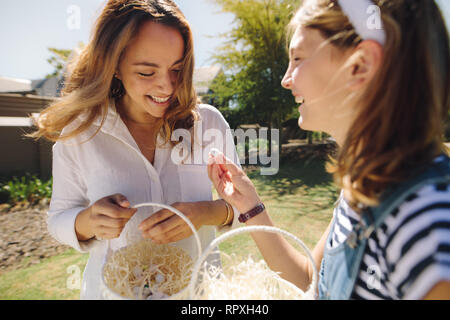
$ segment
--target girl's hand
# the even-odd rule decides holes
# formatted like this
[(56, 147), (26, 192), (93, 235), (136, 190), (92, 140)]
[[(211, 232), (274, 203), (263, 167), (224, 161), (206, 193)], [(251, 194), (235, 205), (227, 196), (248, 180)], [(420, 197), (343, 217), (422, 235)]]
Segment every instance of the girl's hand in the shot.
[(208, 168), (208, 175), (219, 195), (219, 196), (238, 209), (241, 213), (245, 213), (252, 209), (256, 206), (261, 203), (260, 199), (253, 184), (244, 171), (235, 165), (232, 161), (225, 157), (223, 153), (217, 152), (218, 153), (214, 156), (210, 154)]
[[(141, 231), (143, 237), (151, 239), (157, 243), (164, 244), (178, 241), (187, 238), (193, 234), (192, 230), (184, 220), (172, 211), (165, 209), (163, 209), (156, 212), (140, 224), (139, 228)], [(197, 230), (202, 226), (212, 224), (208, 219), (213, 219), (212, 208), (212, 202), (206, 201), (202, 202), (178, 202), (170, 205), (180, 211), (188, 218)]]
[[(126, 197), (120, 194), (117, 194), (108, 196), (101, 199), (96, 202), (86, 210), (84, 214), (86, 218), (83, 217), (83, 212), (79, 215), (81, 220), (88, 218), (85, 223), (82, 222), (78, 224), (79, 226), (84, 225), (85, 234), (89, 234), (90, 238), (94, 237), (107, 240), (113, 239), (119, 237), (125, 225), (138, 209), (130, 208), (130, 204)], [(89, 230), (85, 227), (89, 225)], [(84, 238), (89, 238), (85, 236)]]

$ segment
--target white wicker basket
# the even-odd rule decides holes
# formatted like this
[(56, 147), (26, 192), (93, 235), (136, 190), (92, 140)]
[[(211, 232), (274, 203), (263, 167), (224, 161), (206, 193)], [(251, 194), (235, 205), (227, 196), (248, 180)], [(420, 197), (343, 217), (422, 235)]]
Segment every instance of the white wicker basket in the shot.
[[(112, 253), (109, 241), (107, 241), (108, 245), (107, 253), (104, 260), (102, 270), (100, 289), (101, 293), (101, 297), (106, 300), (131, 300), (130, 298), (124, 297), (110, 289), (107, 285), (105, 280), (104, 273), (105, 265)], [(188, 218), (181, 212), (175, 208), (170, 206), (156, 203), (144, 203), (132, 207), (138, 209), (138, 208), (151, 206), (163, 208), (171, 211), (179, 216), (186, 222), (193, 232), (197, 246), (198, 258), (200, 257), (202, 250), (201, 246), (201, 242), (197, 232), (195, 228)], [(173, 295), (163, 300), (181, 300), (189, 298), (189, 286)]]
[[(189, 296), (191, 299), (196, 297), (196, 285), (201, 272), (208, 272), (206, 263), (204, 263), (209, 254), (222, 242), (229, 238), (243, 233), (256, 232), (262, 232), (277, 233), (291, 239), (300, 245), (305, 252), (313, 268), (313, 275), (312, 282), (308, 290), (304, 292), (293, 284), (279, 277), (276, 277), (282, 286), (288, 287), (295, 292), (297, 297), (301, 299), (308, 300), (316, 299), (317, 297), (318, 272), (310, 251), (306, 245), (296, 236), (284, 230), (275, 227), (263, 226), (250, 226), (248, 227), (243, 227), (226, 232), (211, 242), (194, 265), (190, 283), (188, 287), (189, 289)], [(233, 282), (233, 279), (229, 280)]]

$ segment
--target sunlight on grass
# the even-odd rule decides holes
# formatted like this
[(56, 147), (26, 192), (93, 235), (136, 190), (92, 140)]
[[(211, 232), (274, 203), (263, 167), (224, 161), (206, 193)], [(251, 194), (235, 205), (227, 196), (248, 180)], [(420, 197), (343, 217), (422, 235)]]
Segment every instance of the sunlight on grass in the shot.
[(80, 289), (71, 289), (71, 285), (67, 282), (76, 274), (68, 272), (72, 269), (79, 271), (80, 278), (89, 257), (85, 254), (79, 253), (70, 248), (66, 253), (50, 258), (44, 260), (40, 263), (27, 268), (8, 272), (0, 275), (0, 299), (5, 300), (15, 299), (24, 300), (58, 300), (79, 299)]

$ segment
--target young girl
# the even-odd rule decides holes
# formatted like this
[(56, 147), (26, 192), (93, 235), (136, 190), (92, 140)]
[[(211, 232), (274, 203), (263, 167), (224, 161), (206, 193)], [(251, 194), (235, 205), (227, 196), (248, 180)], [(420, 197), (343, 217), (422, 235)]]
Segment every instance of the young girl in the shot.
[[(167, 0), (110, 0), (99, 17), (91, 41), (71, 67), (62, 98), (41, 113), (36, 137), (44, 137), (56, 142), (53, 148), (53, 193), (48, 214), (48, 227), (50, 234), (63, 243), (90, 254), (84, 273), (81, 292), (81, 299), (98, 299), (102, 264), (109, 245), (113, 250), (143, 236), (159, 243), (175, 242), (194, 257), (198, 254), (191, 230), (183, 220), (170, 211), (162, 210), (149, 217), (157, 209), (153, 208), (132, 209), (132, 205), (148, 202), (153, 202), (172, 205), (184, 213), (197, 229), (203, 246), (207, 246), (215, 236), (215, 227), (231, 226), (237, 216), (232, 207), (222, 200), (212, 201), (212, 187), (207, 175), (206, 161), (198, 158), (194, 159), (192, 150), (199, 148), (201, 155), (207, 154), (208, 148), (217, 147), (223, 150), (234, 150), (233, 140), (229, 137), (212, 141), (201, 141), (205, 131), (212, 129), (229, 135), (228, 124), (215, 108), (205, 105), (198, 105), (193, 83), (194, 64), (192, 34), (187, 21), (174, 2)], [(188, 134), (183, 136), (182, 142), (172, 141), (179, 130)]]
[[(335, 138), (339, 146), (339, 152), (331, 166), (336, 181), (343, 189), (335, 210), (332, 221), (312, 252), (315, 262), (320, 269), (318, 294), (320, 299), (450, 299), (450, 163), (443, 144), (443, 122), (449, 110), (450, 70), (448, 35), (441, 13), (433, 0), (367, 0), (349, 1), (313, 0), (305, 3), (296, 14), (290, 25), (293, 33), (290, 43), (290, 63), (281, 85), (290, 90), (300, 104), (299, 126), (307, 130), (325, 131)], [(248, 225), (269, 225), (273, 224), (250, 180), (242, 171), (220, 154), (212, 158), (208, 168), (210, 177), (219, 194), (243, 213), (240, 220)], [(312, 268), (308, 260), (280, 236), (263, 233), (253, 233), (253, 238), (269, 266), (285, 278), (304, 290), (311, 284)]]

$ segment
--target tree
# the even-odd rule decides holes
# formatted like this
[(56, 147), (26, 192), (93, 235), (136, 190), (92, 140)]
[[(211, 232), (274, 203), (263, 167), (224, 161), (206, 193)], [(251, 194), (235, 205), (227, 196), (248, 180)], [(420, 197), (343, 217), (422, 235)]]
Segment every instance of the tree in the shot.
[(235, 18), (232, 30), (222, 35), (226, 40), (225, 44), (217, 49), (218, 53), (213, 56), (213, 60), (223, 66), (225, 73), (214, 81), (211, 87), (217, 102), (221, 104), (221, 109), (228, 109), (230, 104), (235, 106), (234, 112), (239, 113), (241, 120), (247, 121), (281, 129), (282, 124), (293, 111), (296, 105), (290, 91), (282, 88), (281, 81), (288, 65), (288, 55), (286, 35), (286, 28), (299, 3), (299, 0), (212, 0), (221, 7), (221, 11), (234, 14)]
[(48, 48), (52, 55), (51, 57), (47, 59), (47, 62), (52, 65), (55, 69), (56, 70), (52, 73), (47, 75), (46, 78), (57, 77), (62, 76), (66, 64), (72, 51), (72, 50), (59, 49), (55, 48)]
[(56, 69), (53, 73), (47, 75), (46, 78), (58, 77), (63, 76), (67, 64), (72, 57), (74, 52), (81, 50), (85, 46), (81, 41), (74, 50), (52, 48), (48, 48), (52, 56), (46, 61)]

